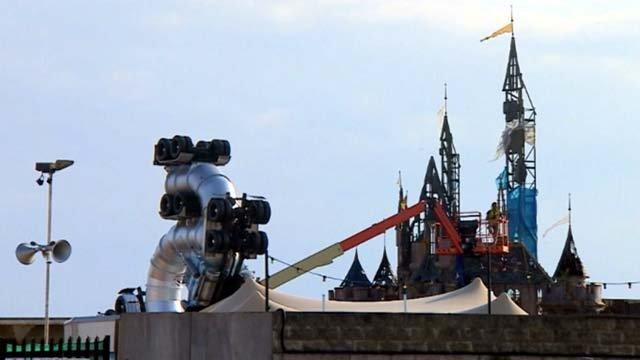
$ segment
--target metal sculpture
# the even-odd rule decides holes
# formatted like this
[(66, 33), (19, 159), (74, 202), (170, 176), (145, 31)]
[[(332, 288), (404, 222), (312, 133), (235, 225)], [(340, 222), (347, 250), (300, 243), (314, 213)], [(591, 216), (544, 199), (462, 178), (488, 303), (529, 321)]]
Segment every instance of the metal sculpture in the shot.
[[(227, 140), (200, 141), (194, 145), (188, 136), (175, 136), (171, 139), (161, 138), (155, 146), (154, 165), (164, 166), (167, 173), (164, 193), (160, 202), (160, 217), (177, 222), (161, 239), (151, 259), (146, 286), (146, 310), (150, 312), (177, 312), (199, 310), (233, 293), (242, 282), (243, 261), (264, 254), (268, 246), (267, 234), (258, 230), (258, 226), (268, 223), (271, 212), (269, 203), (261, 198), (248, 198), (246, 194), (239, 196), (234, 184), (218, 169), (230, 161), (230, 146)], [(183, 299), (185, 289), (188, 295)]]

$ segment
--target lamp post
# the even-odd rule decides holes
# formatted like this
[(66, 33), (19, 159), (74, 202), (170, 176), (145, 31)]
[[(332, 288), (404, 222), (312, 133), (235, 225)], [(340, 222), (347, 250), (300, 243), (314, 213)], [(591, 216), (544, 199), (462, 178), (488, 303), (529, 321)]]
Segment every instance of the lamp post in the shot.
[(269, 276), (270, 278), (269, 269), (269, 256), (268, 249), (265, 249), (264, 259), (265, 271), (265, 312), (269, 312), (270, 311), (269, 300)]
[(490, 247), (487, 252), (487, 260), (488, 264), (487, 269), (488, 284), (487, 291), (487, 296), (488, 314), (491, 315), (492, 313), (492, 279), (492, 255)]
[(67, 260), (71, 254), (71, 245), (65, 240), (51, 241), (52, 223), (52, 198), (53, 176), (55, 172), (62, 170), (74, 164), (73, 160), (57, 160), (53, 162), (39, 162), (35, 164), (35, 170), (42, 174), (35, 182), (41, 187), (44, 183), (44, 175), (48, 174), (46, 181), (48, 185), (48, 200), (47, 223), (47, 239), (46, 244), (38, 244), (34, 242), (19, 244), (16, 250), (16, 256), (19, 262), (25, 265), (33, 264), (35, 253), (41, 252), (46, 262), (45, 287), (45, 309), (44, 338), (45, 344), (49, 344), (49, 297), (50, 273), (51, 257), (55, 261), (61, 263)]

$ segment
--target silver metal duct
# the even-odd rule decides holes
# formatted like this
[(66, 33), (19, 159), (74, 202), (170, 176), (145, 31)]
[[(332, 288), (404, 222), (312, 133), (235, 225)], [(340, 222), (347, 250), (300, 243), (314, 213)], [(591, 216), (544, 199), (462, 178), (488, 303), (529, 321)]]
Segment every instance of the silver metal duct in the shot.
[[(203, 209), (200, 217), (195, 219), (181, 220), (162, 237), (153, 255), (148, 273), (146, 288), (146, 309), (150, 312), (184, 312), (181, 301), (186, 290), (184, 278), (187, 271), (187, 258), (202, 258), (204, 250), (205, 228), (205, 221), (204, 216), (207, 205), (212, 198), (237, 197), (235, 186), (227, 177), (223, 175), (215, 165), (204, 163), (194, 163), (189, 165), (165, 167), (168, 173), (166, 178), (165, 189), (167, 194), (196, 195)], [(212, 258), (208, 257), (206, 261), (210, 268), (222, 270), (225, 265), (223, 255), (219, 255)]]

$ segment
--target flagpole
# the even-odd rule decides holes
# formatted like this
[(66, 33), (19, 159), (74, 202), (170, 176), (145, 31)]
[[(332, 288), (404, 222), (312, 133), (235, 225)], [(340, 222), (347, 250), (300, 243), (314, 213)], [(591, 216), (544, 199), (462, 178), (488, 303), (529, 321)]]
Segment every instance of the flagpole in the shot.
[(571, 210), (572, 212), (571, 203), (571, 193), (569, 193), (568, 196), (568, 207), (569, 223), (569, 227), (571, 227), (572, 220), (571, 217)]
[(444, 105), (445, 115), (446, 115), (448, 110), (447, 109), (447, 84), (445, 81), (444, 86)]
[(512, 26), (511, 27), (512, 39), (514, 36), (514, 29), (513, 22), (514, 24), (513, 13), (513, 6), (511, 3), (510, 8), (510, 21)]

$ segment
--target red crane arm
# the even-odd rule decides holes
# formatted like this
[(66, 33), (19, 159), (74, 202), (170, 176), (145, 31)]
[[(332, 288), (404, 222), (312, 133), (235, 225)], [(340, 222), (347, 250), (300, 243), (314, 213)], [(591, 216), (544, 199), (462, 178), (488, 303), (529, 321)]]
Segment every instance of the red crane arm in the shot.
[(340, 256), (346, 251), (361, 244), (374, 237), (383, 233), (388, 229), (408, 220), (413, 217), (418, 215), (426, 210), (426, 202), (422, 201), (414, 205), (369, 227), (368, 228), (353, 235), (340, 242), (336, 243), (301, 260), (292, 265), (285, 268), (274, 274), (269, 277), (269, 288), (274, 289), (283, 284), (296, 278), (301, 275), (318, 267), (328, 265), (336, 258)]
[(457, 230), (446, 213), (442, 205), (439, 201), (434, 201), (434, 205), (433, 208), (435, 217), (442, 227), (446, 236), (449, 238), (457, 254), (462, 254), (463, 250), (461, 244), (461, 238)]
[(359, 245), (395, 226), (416, 216), (425, 211), (427, 202), (421, 201), (399, 212), (347, 238), (339, 243), (341, 250), (346, 251)]

